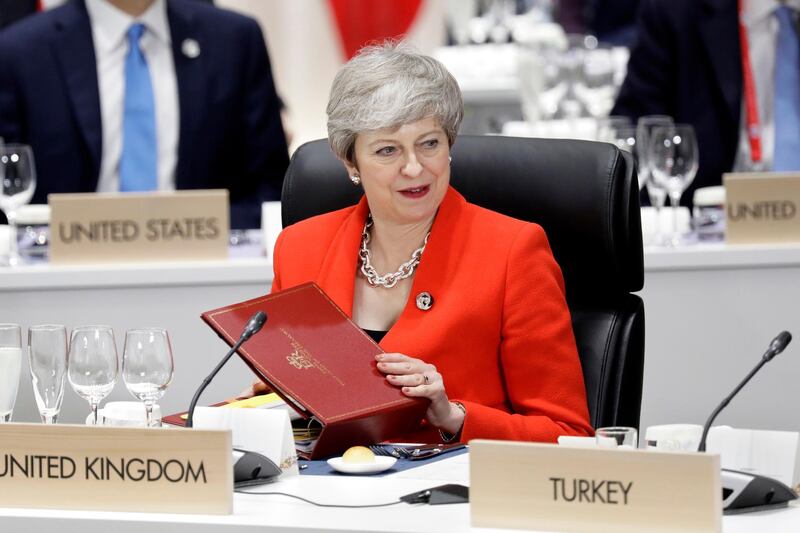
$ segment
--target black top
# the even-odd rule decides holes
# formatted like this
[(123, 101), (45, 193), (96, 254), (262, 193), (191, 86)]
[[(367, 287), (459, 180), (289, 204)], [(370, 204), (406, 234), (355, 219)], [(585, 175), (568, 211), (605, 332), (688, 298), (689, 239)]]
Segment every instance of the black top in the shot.
[(364, 332), (372, 338), (376, 343), (380, 343), (380, 342), (384, 337), (386, 335), (387, 331), (379, 331), (364, 329), (362, 328)]

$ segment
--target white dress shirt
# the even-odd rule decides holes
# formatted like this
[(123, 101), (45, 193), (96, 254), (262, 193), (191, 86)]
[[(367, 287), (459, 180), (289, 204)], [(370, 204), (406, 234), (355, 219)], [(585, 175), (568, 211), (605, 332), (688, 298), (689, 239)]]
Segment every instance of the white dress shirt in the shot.
[(756, 89), (756, 99), (761, 127), (761, 136), (762, 160), (760, 165), (754, 165), (751, 160), (749, 139), (746, 131), (747, 117), (743, 90), (740, 126), (739, 143), (733, 170), (739, 172), (758, 170), (771, 170), (775, 147), (773, 106), (774, 102), (774, 77), (778, 23), (774, 13), (777, 8), (785, 3), (796, 11), (800, 11), (800, 0), (745, 0), (742, 16), (748, 34), (750, 58), (753, 79)]
[(105, 0), (86, 0), (86, 6), (90, 17), (96, 57), (102, 128), (102, 153), (97, 192), (119, 192), (119, 166), (122, 147), (125, 81), (125, 59), (129, 48), (127, 31), (134, 22), (141, 22), (147, 28), (140, 40), (140, 45), (148, 64), (153, 92), (156, 118), (158, 190), (175, 190), (175, 177), (179, 132), (179, 103), (170, 32), (167, 17), (165, 0), (156, 0), (150, 8), (138, 18), (134, 18), (113, 6)]

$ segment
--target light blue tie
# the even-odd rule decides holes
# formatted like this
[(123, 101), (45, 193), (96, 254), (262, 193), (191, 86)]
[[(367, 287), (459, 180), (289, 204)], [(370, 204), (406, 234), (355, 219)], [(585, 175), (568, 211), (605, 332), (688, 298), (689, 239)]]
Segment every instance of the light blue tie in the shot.
[(775, 75), (775, 99), (774, 106), (775, 128), (775, 147), (773, 165), (773, 171), (800, 170), (800, 43), (795, 25), (793, 10), (785, 5), (776, 9), (775, 13), (779, 23), (776, 52)]
[(121, 191), (149, 191), (157, 189), (157, 147), (155, 123), (155, 105), (150, 75), (146, 59), (140, 49), (139, 41), (146, 28), (140, 23), (135, 23), (128, 30), (129, 49), (125, 61), (125, 87), (122, 148), (119, 171)]

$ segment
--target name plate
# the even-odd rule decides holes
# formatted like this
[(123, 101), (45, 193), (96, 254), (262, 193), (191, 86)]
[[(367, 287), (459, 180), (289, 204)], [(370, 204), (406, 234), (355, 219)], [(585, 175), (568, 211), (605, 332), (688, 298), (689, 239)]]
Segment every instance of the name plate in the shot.
[(51, 225), (50, 262), (55, 263), (80, 263), (214, 259), (223, 259), (228, 257), (229, 222), (228, 190), (198, 190), (194, 191), (140, 193), (102, 193), (50, 194), (47, 199), (51, 209)]
[(231, 446), (231, 433), (227, 431), (119, 428), (62, 425), (18, 424), (0, 424), (0, 507), (78, 509), (87, 510), (211, 514), (230, 514), (232, 510), (233, 480)]
[(800, 173), (730, 173), (723, 176), (723, 180), (726, 190), (726, 213), (727, 217), (726, 239), (728, 243), (740, 244), (747, 243), (773, 243), (800, 242), (800, 214), (797, 209), (800, 205)]
[(472, 527), (531, 529), (544, 531), (619, 532), (657, 531), (662, 532), (721, 532), (722, 500), (719, 455), (588, 448), (572, 448), (543, 444), (476, 440), (470, 442), (470, 502)]

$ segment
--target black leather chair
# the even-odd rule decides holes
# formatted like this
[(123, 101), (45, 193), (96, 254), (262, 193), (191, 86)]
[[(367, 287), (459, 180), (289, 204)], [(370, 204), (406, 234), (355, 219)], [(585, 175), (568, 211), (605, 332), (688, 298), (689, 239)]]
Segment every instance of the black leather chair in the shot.
[[(538, 223), (545, 229), (555, 257), (562, 269), (586, 385), (591, 421), (595, 427), (618, 425), (638, 427), (641, 403), (644, 349), (644, 310), (642, 300), (631, 293), (643, 288), (643, 256), (637, 184), (634, 162), (630, 155), (609, 144), (585, 141), (476, 136), (460, 136), (452, 149), (451, 183), (468, 201), (517, 218)], [(352, 185), (343, 166), (334, 156), (325, 139), (304, 144), (294, 153), (284, 181), (282, 200), (282, 218), (284, 227), (309, 217), (357, 203), (362, 190)]]

